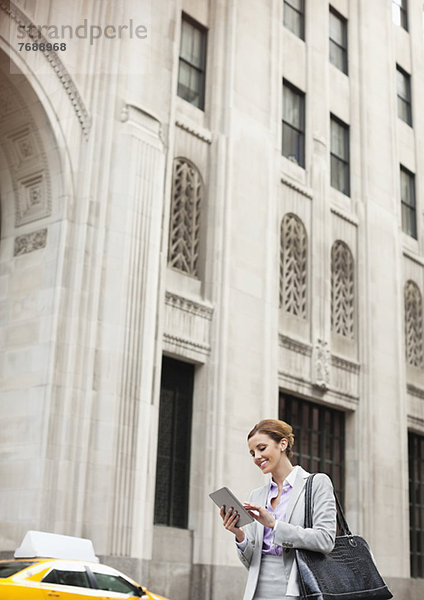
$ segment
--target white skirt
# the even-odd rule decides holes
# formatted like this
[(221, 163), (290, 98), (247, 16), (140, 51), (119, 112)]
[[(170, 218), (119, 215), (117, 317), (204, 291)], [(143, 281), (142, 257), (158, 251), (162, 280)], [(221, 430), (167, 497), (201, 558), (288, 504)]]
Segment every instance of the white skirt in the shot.
[(258, 581), (253, 600), (283, 600), (286, 594), (287, 586), (287, 576), (285, 572), (284, 561), (282, 556), (268, 555), (263, 555), (261, 559), (261, 564)]

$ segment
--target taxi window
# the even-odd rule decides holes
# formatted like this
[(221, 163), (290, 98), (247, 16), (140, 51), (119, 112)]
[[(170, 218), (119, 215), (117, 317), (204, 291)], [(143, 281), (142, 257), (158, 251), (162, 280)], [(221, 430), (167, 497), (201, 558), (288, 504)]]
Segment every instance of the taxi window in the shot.
[(28, 567), (33, 565), (33, 562), (23, 562), (9, 561), (11, 562), (0, 563), (0, 578), (6, 578), (11, 576)]
[(42, 579), (42, 583), (52, 583), (56, 584), (87, 588), (91, 587), (87, 573), (84, 571), (76, 571), (53, 569)]
[(133, 594), (138, 591), (138, 588), (133, 585), (127, 580), (120, 576), (109, 574), (104, 573), (94, 572), (95, 577), (97, 581), (97, 588), (101, 590), (106, 591), (122, 593), (126, 594), (131, 593)]

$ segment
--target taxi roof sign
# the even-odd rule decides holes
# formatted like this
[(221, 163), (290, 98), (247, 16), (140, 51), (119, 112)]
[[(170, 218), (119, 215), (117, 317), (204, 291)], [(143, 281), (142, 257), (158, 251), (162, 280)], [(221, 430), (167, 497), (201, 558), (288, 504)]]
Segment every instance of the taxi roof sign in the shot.
[(16, 550), (14, 554), (14, 558), (55, 558), (69, 560), (82, 560), (92, 562), (99, 562), (99, 559), (95, 555), (92, 541), (88, 539), (64, 535), (31, 530), (26, 533), (21, 544)]

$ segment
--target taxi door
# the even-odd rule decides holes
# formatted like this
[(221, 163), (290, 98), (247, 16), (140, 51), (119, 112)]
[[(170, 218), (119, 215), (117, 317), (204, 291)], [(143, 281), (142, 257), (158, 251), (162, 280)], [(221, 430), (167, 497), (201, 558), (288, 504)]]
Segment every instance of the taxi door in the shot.
[(89, 577), (84, 566), (72, 564), (54, 567), (40, 582), (40, 587), (43, 593), (43, 600), (81, 600), (102, 599), (106, 596), (100, 590), (92, 588)]

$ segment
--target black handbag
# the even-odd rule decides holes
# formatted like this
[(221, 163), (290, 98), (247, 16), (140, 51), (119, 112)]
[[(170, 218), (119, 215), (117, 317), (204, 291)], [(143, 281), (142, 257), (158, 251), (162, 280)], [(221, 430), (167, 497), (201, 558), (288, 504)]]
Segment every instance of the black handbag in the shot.
[[(361, 536), (353, 535), (350, 531), (342, 509), (336, 494), (337, 519), (342, 535), (336, 537), (334, 549), (328, 554), (308, 550), (296, 549), (296, 560), (299, 576), (300, 598), (307, 600), (387, 600), (393, 597), (390, 591), (379, 573), (368, 544)], [(311, 506), (313, 474), (308, 477), (305, 489), (305, 528), (312, 528), (312, 513)]]

